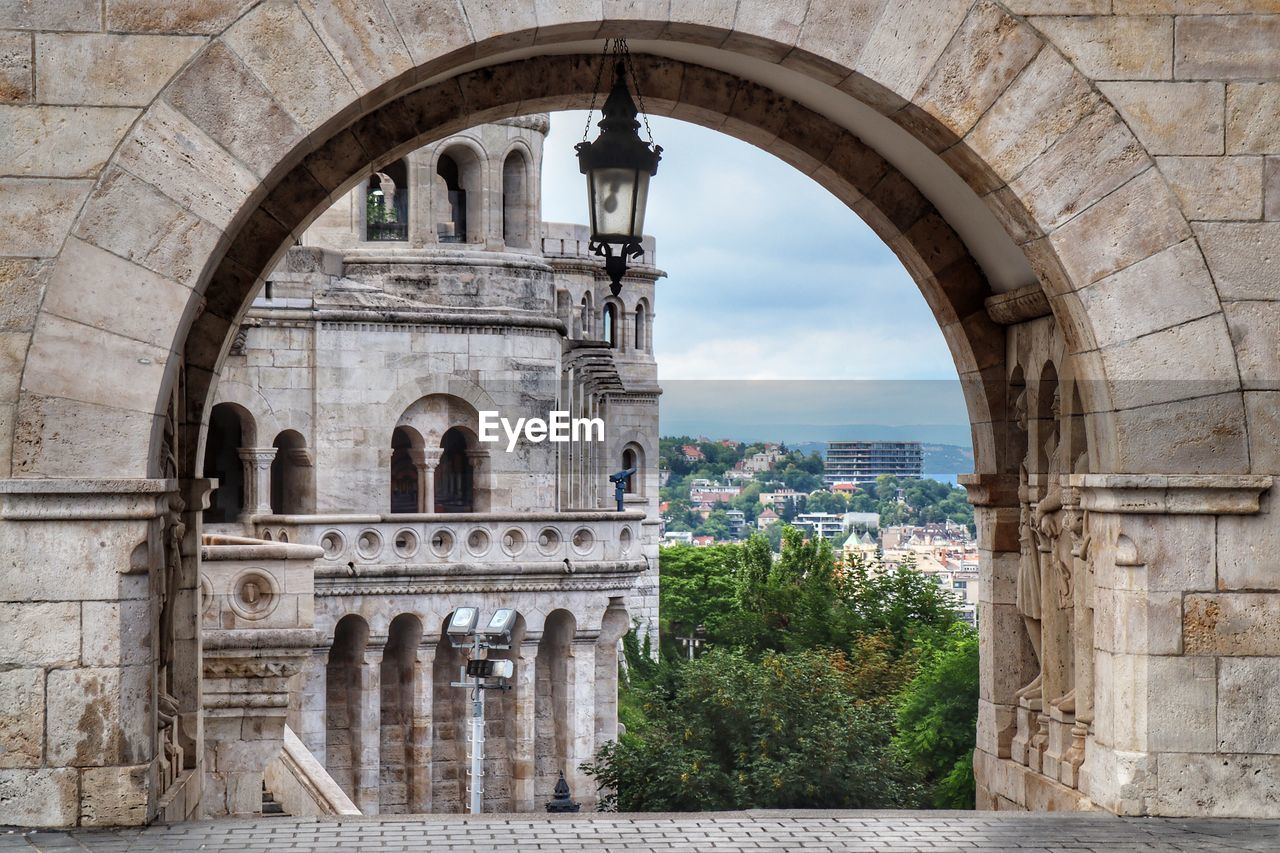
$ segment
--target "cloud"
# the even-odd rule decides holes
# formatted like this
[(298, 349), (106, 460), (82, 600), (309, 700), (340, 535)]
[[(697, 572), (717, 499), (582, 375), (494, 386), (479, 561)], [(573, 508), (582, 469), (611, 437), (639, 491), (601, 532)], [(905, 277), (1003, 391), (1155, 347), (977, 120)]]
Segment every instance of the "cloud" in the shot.
[[(757, 148), (714, 131), (662, 117), (652, 117), (653, 137), (667, 149), (651, 189), (646, 230), (657, 238), (657, 262), (670, 276), (657, 284), (654, 341), (661, 379), (777, 379), (956, 378), (955, 369), (936, 321), (908, 274), (885, 244), (850, 209), (807, 176)], [(586, 221), (586, 192), (572, 148), (587, 116), (581, 112), (555, 114), (544, 155), (543, 217), (550, 221)]]

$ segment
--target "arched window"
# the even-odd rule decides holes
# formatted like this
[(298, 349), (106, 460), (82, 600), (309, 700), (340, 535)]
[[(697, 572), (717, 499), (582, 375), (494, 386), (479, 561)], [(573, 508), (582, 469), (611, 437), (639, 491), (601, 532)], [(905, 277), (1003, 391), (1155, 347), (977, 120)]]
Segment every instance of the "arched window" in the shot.
[(366, 241), (404, 241), (408, 239), (409, 186), (407, 165), (403, 159), (388, 165), (373, 174), (369, 180), (366, 201)]
[(304, 438), (297, 431), (285, 430), (278, 435), (273, 443), (277, 451), (271, 465), (270, 488), (270, 506), (273, 514), (282, 515), (302, 514), (308, 511), (311, 482), (311, 465)]
[(416, 434), (406, 427), (397, 427), (392, 433), (392, 449), (390, 471), (391, 482), (390, 513), (416, 513), (420, 511), (419, 481), (418, 470), (412, 458), (411, 450), (421, 446), (421, 440), (415, 442)]
[(634, 337), (633, 342), (634, 349), (641, 351), (647, 351), (647, 313), (645, 304), (642, 302), (637, 304), (635, 312)]
[(244, 464), (239, 455), (240, 448), (252, 446), (254, 440), (252, 418), (236, 404), (222, 403), (214, 406), (210, 414), (209, 430), (206, 442), (203, 473), (205, 477), (218, 480), (218, 486), (210, 496), (208, 509), (204, 511), (203, 520), (207, 524), (236, 522), (245, 509), (245, 497)]
[(594, 319), (590, 294), (589, 292), (583, 296), (580, 309), (581, 319), (581, 336), (585, 339), (590, 339), (593, 333)]
[(629, 444), (624, 449), (622, 455), (622, 470), (635, 469), (635, 474), (628, 478), (625, 490), (627, 494), (641, 494), (640, 485), (643, 475), (642, 451), (637, 445)]
[(472, 512), (474, 507), (474, 478), (470, 460), (467, 453), (469, 446), (466, 436), (460, 429), (454, 427), (445, 432), (441, 440), (441, 457), (435, 473), (435, 486), (436, 512)]
[(607, 342), (610, 347), (618, 347), (618, 342), (617, 311), (616, 306), (612, 303), (606, 303), (602, 313), (602, 330), (601, 339)]
[(528, 207), (526, 169), (524, 158), (514, 150), (507, 157), (503, 164), (502, 183), (502, 227), (504, 244), (509, 247), (529, 248)]
[(438, 241), (442, 243), (463, 243), (468, 241), (468, 198), (464, 170), (453, 154), (440, 154), (436, 167), (438, 191), (436, 203), (436, 224)]

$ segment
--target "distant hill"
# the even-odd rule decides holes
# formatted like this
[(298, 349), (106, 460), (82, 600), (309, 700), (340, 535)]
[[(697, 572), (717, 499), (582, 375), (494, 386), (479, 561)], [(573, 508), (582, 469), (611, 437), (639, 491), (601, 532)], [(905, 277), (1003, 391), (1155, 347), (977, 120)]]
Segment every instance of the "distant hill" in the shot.
[[(954, 475), (960, 473), (972, 472), (974, 464), (973, 454), (970, 447), (950, 444), (939, 444), (924, 442), (923, 446), (924, 454), (924, 474), (929, 475)], [(817, 452), (825, 458), (828, 442), (798, 442), (794, 444), (787, 443), (790, 449), (798, 450), (806, 454)]]
[(685, 418), (673, 419), (662, 418), (661, 429), (662, 435), (702, 435), (712, 439), (728, 438), (743, 442), (768, 441), (782, 442), (799, 449), (803, 445), (823, 445), (834, 440), (890, 440), (919, 441), (928, 445), (951, 446), (968, 451), (970, 455), (969, 467), (955, 470), (971, 470), (971, 433), (968, 424), (882, 425), (868, 424), (818, 425), (788, 424), (758, 424)]

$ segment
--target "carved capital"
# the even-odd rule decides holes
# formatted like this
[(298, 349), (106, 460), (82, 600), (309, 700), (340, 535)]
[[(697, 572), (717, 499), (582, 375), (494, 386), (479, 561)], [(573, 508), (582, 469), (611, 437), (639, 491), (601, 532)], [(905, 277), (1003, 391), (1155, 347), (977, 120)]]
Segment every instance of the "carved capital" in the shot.
[(1237, 515), (1252, 514), (1259, 512), (1261, 494), (1272, 486), (1273, 478), (1269, 475), (1229, 474), (1084, 474), (1070, 476), (1071, 487), (1080, 491), (1082, 509), (1097, 513), (1146, 514)]
[(967, 490), (969, 502), (975, 506), (1014, 506), (1018, 504), (1019, 482), (1017, 475), (1010, 474), (975, 473), (958, 475), (958, 482)]
[(277, 453), (277, 448), (271, 447), (267, 448), (239, 448), (238, 453), (241, 460), (256, 469), (269, 469)]

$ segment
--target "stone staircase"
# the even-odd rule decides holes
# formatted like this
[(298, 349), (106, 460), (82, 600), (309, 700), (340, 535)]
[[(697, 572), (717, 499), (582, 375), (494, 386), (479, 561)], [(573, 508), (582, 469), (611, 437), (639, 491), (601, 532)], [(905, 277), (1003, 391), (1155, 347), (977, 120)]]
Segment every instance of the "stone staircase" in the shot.
[(285, 810), (283, 804), (277, 801), (272, 793), (268, 790), (264, 781), (262, 788), (262, 815), (265, 817), (286, 817), (290, 816)]

